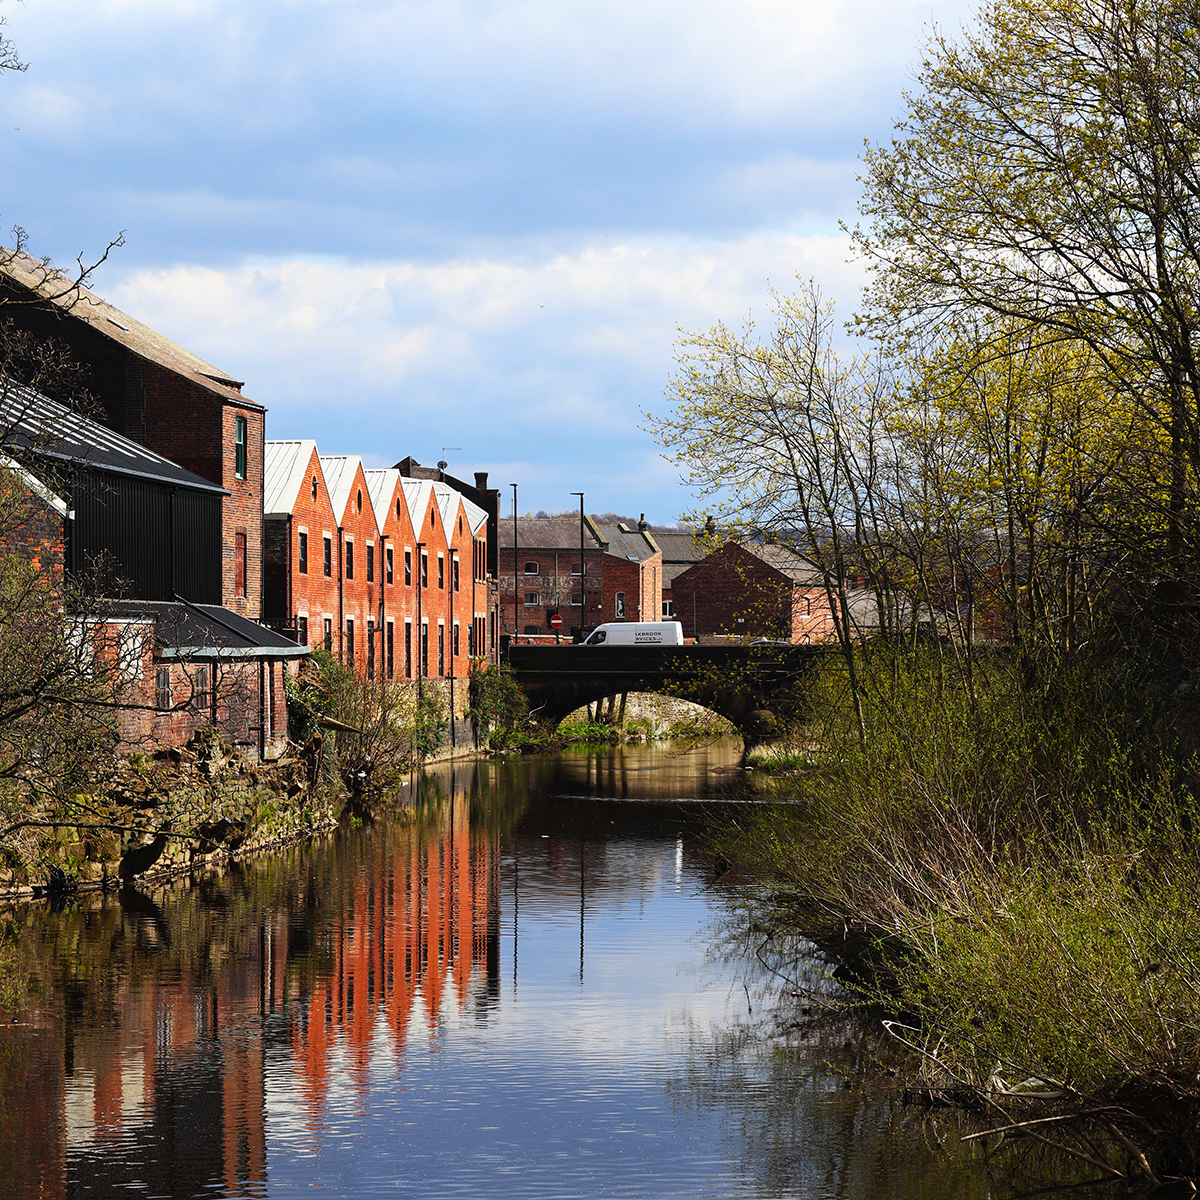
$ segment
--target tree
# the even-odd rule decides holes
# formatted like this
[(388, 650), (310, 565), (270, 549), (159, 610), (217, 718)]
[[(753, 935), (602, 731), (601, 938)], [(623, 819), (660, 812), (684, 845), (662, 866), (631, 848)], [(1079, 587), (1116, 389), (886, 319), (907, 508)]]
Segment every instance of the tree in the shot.
[(929, 41), (908, 112), (890, 145), (868, 148), (862, 213), (868, 224), (853, 231), (858, 248), (877, 269), (866, 307), (868, 321), (924, 329), (950, 321), (1005, 319), (1016, 335), (1085, 346), (1114, 383), (1160, 427), (1167, 441), (1166, 546), (1177, 559), (1184, 539), (1195, 537), (1195, 485), (1200, 469), (1200, 270), (1200, 90), (1195, 77), (1200, 51), (1200, 4), (1181, 0), (992, 0), (957, 44), (939, 31)]

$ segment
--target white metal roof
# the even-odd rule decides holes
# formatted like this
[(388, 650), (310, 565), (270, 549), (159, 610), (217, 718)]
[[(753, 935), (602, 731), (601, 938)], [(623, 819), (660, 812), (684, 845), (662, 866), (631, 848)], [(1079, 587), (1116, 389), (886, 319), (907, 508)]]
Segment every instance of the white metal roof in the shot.
[(335, 516), (340, 523), (345, 515), (357, 470), (361, 464), (361, 455), (324, 456), (319, 458)]
[(293, 440), (269, 440), (264, 443), (264, 514), (268, 517), (280, 517), (294, 512), (301, 488), (308, 478), (308, 467), (317, 444), (311, 439)]
[(425, 480), (403, 477), (401, 482), (413, 529), (419, 539), (424, 534), (423, 525), (424, 515), (427, 510), (432, 489), (432, 482)]
[(398, 470), (394, 468), (364, 470), (364, 476), (366, 480), (372, 506), (377, 518), (381, 517), (385, 525), (391, 508), (392, 500), (396, 490), (396, 485), (401, 478)]
[(477, 536), (487, 519), (488, 513), (464, 495), (462, 502), (472, 534)]

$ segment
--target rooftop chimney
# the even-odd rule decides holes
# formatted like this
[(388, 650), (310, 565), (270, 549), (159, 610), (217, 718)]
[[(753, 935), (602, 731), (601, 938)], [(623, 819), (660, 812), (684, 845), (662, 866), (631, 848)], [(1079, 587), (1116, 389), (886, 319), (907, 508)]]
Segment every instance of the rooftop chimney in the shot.
[(645, 518), (645, 514), (641, 512), (638, 524), (638, 532), (643, 532), (648, 528)]
[(475, 485), (478, 490), (483, 491), (487, 490), (488, 471), (475, 471)]
[(716, 531), (715, 522), (713, 517), (710, 514), (706, 519), (704, 530), (705, 535), (710, 537), (714, 535)]

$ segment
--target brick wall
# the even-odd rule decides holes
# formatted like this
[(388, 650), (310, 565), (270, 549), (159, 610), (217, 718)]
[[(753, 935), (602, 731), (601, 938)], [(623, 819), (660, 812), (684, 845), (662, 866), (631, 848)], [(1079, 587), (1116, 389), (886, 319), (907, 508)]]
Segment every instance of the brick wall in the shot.
[(808, 606), (793, 599), (794, 588), (791, 579), (731, 542), (675, 577), (672, 590), (677, 615), (688, 638), (714, 635), (798, 639), (797, 623)]
[[(342, 537), (340, 562), (334, 562), (335, 581), (340, 567), (342, 583), (342, 639), (339, 645), (335, 628), (334, 653), (360, 673), (366, 674), (368, 661), (368, 626), (377, 619), (382, 576), (379, 560), (379, 530), (360, 463), (356, 468), (344, 511), (341, 515)], [(368, 579), (368, 548), (372, 551), (373, 564), (372, 579)], [(379, 638), (374, 635), (374, 651), (378, 670)], [(349, 624), (353, 622), (353, 651), (350, 646)]]
[[(514, 607), (513, 563), (514, 555), (512, 547), (501, 547), (497, 578), (498, 588), (500, 632), (526, 638), (525, 626), (536, 626), (540, 634), (553, 638), (554, 632), (548, 625), (549, 612), (558, 611), (564, 620), (559, 634), (568, 641), (581, 626), (581, 607), (570, 602), (579, 595), (579, 563), (579, 550), (552, 550), (518, 547), (517, 603)], [(603, 603), (606, 569), (615, 559), (599, 548), (586, 548), (584, 556), (586, 575), (586, 607), (583, 614), (585, 627), (590, 630), (605, 619)], [(537, 562), (538, 575), (526, 575), (523, 568), (527, 562)], [(537, 605), (526, 606), (524, 602), (526, 593), (537, 593)], [(554, 570), (557, 554), (557, 576)], [(554, 601), (557, 589), (557, 609)]]

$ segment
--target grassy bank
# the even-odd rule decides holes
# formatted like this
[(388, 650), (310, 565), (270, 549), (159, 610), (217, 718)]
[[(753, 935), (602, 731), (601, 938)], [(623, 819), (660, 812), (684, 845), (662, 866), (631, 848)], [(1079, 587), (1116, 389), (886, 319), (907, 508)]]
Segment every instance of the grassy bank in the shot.
[(861, 1001), (911, 1028), (896, 1032), (914, 1045), (913, 1071), (933, 1093), (968, 1095), (1003, 1124), (1088, 1112), (1085, 1124), (1100, 1122), (1112, 1153), (1104, 1169), (1167, 1175), (1193, 1172), (1200, 1163), (1200, 871), (1186, 726), (1160, 668), (1136, 671), (1118, 663), (1033, 685), (1007, 658), (983, 663), (974, 688), (950, 685), (939, 657), (897, 659), (878, 651), (864, 662), (869, 737), (861, 741), (845, 720), (844, 681), (835, 671), (824, 679), (811, 722), (794, 741), (764, 756), (787, 781), (792, 804), (759, 808), (719, 831), (719, 850), (733, 865), (765, 875), (773, 882), (766, 919), (808, 932), (845, 960)]

